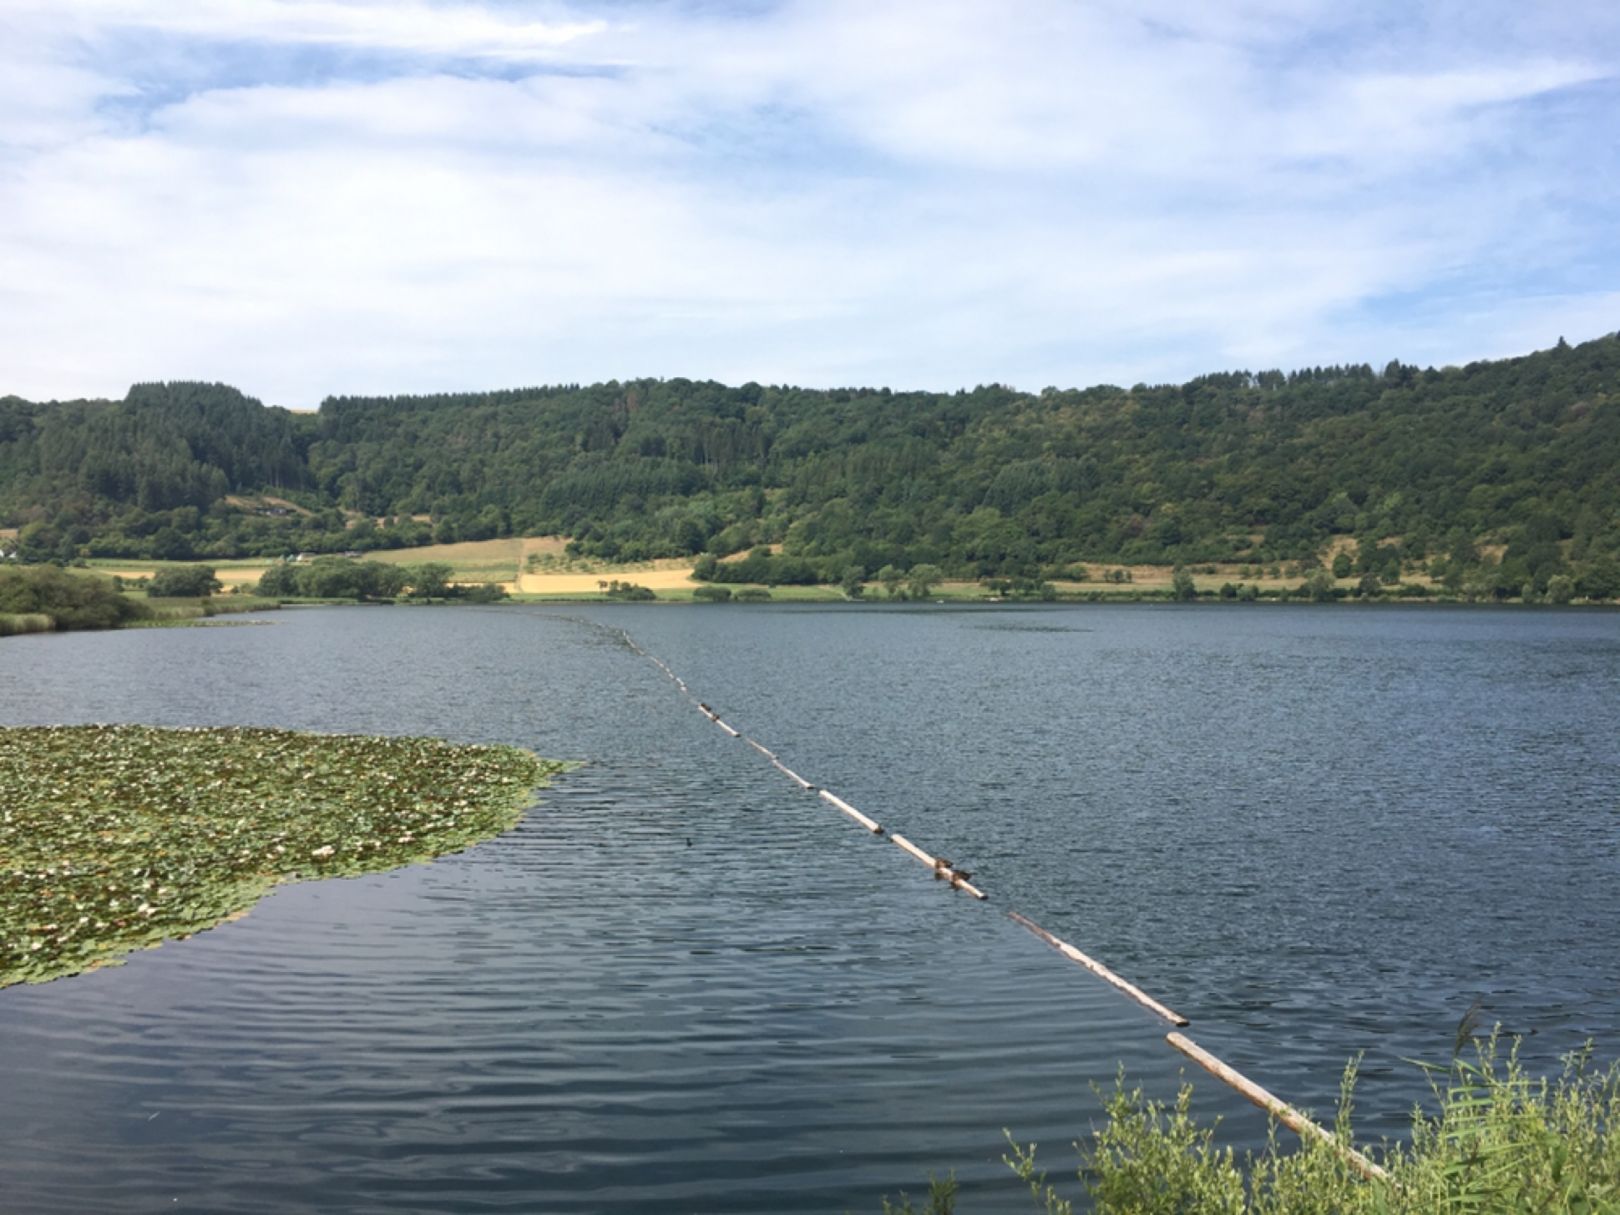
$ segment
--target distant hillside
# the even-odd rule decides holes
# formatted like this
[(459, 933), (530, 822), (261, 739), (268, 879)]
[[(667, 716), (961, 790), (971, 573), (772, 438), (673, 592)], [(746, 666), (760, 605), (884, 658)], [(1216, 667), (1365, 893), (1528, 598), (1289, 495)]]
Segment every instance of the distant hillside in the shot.
[(442, 396), (328, 399), (313, 416), (267, 407), (222, 384), (137, 384), (124, 400), (39, 404), (0, 398), (0, 521), (19, 527), (23, 556), (221, 557), (388, 547), (519, 533), (570, 535), (585, 555), (622, 560), (737, 551), (780, 542), (783, 580), (838, 579), (850, 570), (932, 563), (955, 575), (1043, 576), (1082, 562), (1314, 561), (1339, 537), (1355, 537), (1360, 569), (1389, 577), (1405, 563), (1503, 595), (1563, 574), (1597, 597), (1620, 596), (1620, 338), (1612, 336), (1516, 358), (1434, 371), (1399, 364), (1211, 374), (1182, 385), (1021, 393), (998, 386), (946, 394), (646, 380)]

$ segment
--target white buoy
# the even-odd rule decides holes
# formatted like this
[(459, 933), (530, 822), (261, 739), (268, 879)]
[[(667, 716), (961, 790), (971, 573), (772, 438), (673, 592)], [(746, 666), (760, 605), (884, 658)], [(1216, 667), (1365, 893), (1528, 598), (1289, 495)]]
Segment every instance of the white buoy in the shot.
[(1178, 1026), (1189, 1025), (1188, 1019), (1168, 1008), (1105, 966), (1068, 943), (1058, 938), (1017, 912), (1010, 912), (1011, 918), (1072, 960), (1088, 969), (1158, 1015)]
[(875, 835), (880, 835), (884, 833), (884, 828), (879, 824), (842, 799), (823, 788), (820, 792), (821, 797), (853, 819)]

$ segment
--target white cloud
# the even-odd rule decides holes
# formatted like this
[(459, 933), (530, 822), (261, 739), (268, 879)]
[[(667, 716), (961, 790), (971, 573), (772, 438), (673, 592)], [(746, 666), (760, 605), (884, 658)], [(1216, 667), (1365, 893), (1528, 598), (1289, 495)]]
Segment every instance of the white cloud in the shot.
[[(1614, 109), (1603, 45), (1437, 53), (1430, 28), (1405, 35), (1412, 63), (1346, 25), (1338, 9), (1284, 0), (1237, 5), (884, 4), (807, 0), (761, 14), (615, 6), (612, 22), (582, 11), (504, 6), (247, 1), (241, 8), (116, 0), (47, 8), (16, 0), (8, 19), (36, 74), (0, 97), (0, 357), (9, 390), (39, 396), (118, 392), (136, 378), (222, 378), (283, 404), (310, 404), (327, 392), (446, 388), (655, 374), (948, 387), (992, 380), (1038, 385), (1170, 379), (1217, 367), (1411, 357), (1404, 334), (1451, 359), (1535, 326), (1515, 297), (1575, 319), (1602, 313), (1578, 268), (1617, 262), (1612, 236), (1576, 207), (1576, 174), (1615, 170), (1615, 150), (1547, 130), (1537, 113), (1549, 97)], [(254, 45), (334, 46), (420, 55), (392, 74), (345, 75), (342, 58), (296, 77), (217, 72), (166, 95), (100, 48), (137, 26), (151, 39), (186, 39), (186, 57), (252, 63)], [(545, 65), (469, 78), (445, 74), (443, 57)], [(97, 107), (140, 90), (148, 112), (135, 125)]]
[(175, 3), (171, 0), (76, 0), (68, 7), (55, 0), (10, 0), (13, 22), (35, 22), (81, 35), (125, 30), (242, 43), (300, 44), (387, 50), (437, 56), (462, 56), (522, 60), (552, 57), (561, 47), (609, 28), (603, 20), (521, 20), (478, 4), (435, 5), (412, 0), (232, 0), (228, 3)]

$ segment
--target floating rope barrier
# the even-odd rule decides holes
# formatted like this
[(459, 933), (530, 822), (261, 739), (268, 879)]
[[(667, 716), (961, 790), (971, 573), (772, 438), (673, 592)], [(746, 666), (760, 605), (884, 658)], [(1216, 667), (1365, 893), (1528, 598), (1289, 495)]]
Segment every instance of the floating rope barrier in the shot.
[(804, 789), (812, 792), (816, 787), (795, 772), (788, 768), (778, 759), (773, 757), (771, 761), (772, 765)]
[[(701, 713), (732, 737), (740, 737), (804, 791), (819, 792), (819, 796), (876, 836), (886, 835), (892, 842), (931, 869), (935, 877), (979, 900), (987, 900), (987, 894), (969, 882), (970, 873), (956, 868), (951, 861), (928, 853), (900, 834), (893, 833), (837, 795), (816, 786), (785, 765), (771, 749), (727, 724), (710, 706), (692, 696), (685, 681), (663, 660), (646, 652), (624, 629), (612, 629), (636, 655), (648, 658), (673, 681), (679, 690)], [(1334, 1149), (1365, 1179), (1386, 1179), (1388, 1175), (1383, 1168), (1306, 1116), (1180, 1033), (1169, 1032), (1166, 1042), (1301, 1136), (1314, 1136)], [(1099, 962), (1016, 911), (1008, 911), (1009, 917), (1064, 955), (1173, 1025), (1185, 1027), (1190, 1022)], [(570, 618), (595, 627), (606, 627), (581, 618)]]
[(1287, 1104), (1179, 1032), (1171, 1032), (1165, 1037), (1168, 1043), (1301, 1136), (1314, 1136), (1333, 1148), (1366, 1179), (1385, 1179), (1388, 1175), (1384, 1169), (1332, 1134), (1294, 1107)]
[(830, 791), (822, 789), (819, 796), (842, 811), (875, 835), (881, 835), (885, 832), (882, 826)]
[(1160, 1003), (1104, 965), (1039, 926), (1018, 912), (1009, 912), (1011, 918), (1066, 956), (1114, 986), (1156, 1014), (1178, 1026), (1188, 1026), (1189, 1020)]
[(896, 833), (890, 833), (889, 837), (892, 842), (932, 869), (936, 877), (949, 881), (953, 888), (962, 890), (978, 900), (986, 900), (988, 896), (966, 880), (972, 875), (956, 869), (951, 862), (928, 853), (917, 846), (903, 836)]

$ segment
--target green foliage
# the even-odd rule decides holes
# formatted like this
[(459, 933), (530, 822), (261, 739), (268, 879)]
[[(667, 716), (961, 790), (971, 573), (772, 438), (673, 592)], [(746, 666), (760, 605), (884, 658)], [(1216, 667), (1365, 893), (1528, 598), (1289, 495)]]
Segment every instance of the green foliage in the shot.
[(337, 557), (322, 557), (305, 564), (284, 563), (267, 570), (258, 583), (257, 593), (265, 597), (290, 598), (373, 600), (391, 599), (404, 592), (411, 576), (404, 567), (373, 561), (359, 561)]
[(727, 587), (704, 585), (694, 589), (692, 596), (695, 601), (717, 603), (729, 602), (733, 597), (733, 592)]
[(954, 1215), (959, 1186), (953, 1174), (942, 1180), (930, 1176), (927, 1205), (921, 1208), (914, 1206), (908, 1194), (902, 1191), (898, 1205), (894, 1204), (886, 1197), (882, 1200), (883, 1215)]
[(96, 555), (175, 558), (338, 553), (521, 533), (570, 535), (570, 555), (612, 562), (700, 556), (699, 580), (782, 585), (841, 582), (850, 568), (896, 570), (895, 598), (915, 565), (933, 565), (952, 578), (1057, 578), (1081, 561), (1275, 565), (1311, 559), (1338, 536), (1357, 541), (1347, 578), (1372, 575), (1387, 587), (1421, 563), (1433, 563), (1455, 593), (1486, 599), (1546, 594), (1552, 577), (1570, 577), (1576, 598), (1620, 598), (1620, 400), (1620, 339), (1614, 335), (1519, 358), (1437, 370), (1399, 364), (1224, 372), (1173, 385), (1021, 393), (995, 384), (955, 393), (721, 385), (675, 378), (441, 396), (328, 399), (314, 416), (269, 409), (221, 384), (137, 385), (124, 400), (38, 404), (0, 397), (0, 521), (19, 525), (18, 552), (32, 562)]
[(1330, 572), (1318, 567), (1310, 573), (1300, 590), (1314, 602), (1330, 602), (1338, 597), (1339, 591)]
[(452, 596), (455, 590), (450, 581), (454, 573), (453, 567), (447, 563), (434, 562), (403, 566), (408, 595), (414, 599), (444, 598)]
[(1198, 592), (1194, 578), (1190, 571), (1179, 565), (1174, 568), (1172, 576), (1172, 595), (1176, 600), (1189, 601), (1197, 598)]
[[(1380, 1156), (1387, 1178), (1363, 1179), (1340, 1149), (1352, 1146), (1351, 1119), (1355, 1066), (1347, 1067), (1335, 1126), (1328, 1141), (1307, 1135), (1294, 1148), (1281, 1143), (1274, 1123), (1267, 1150), (1241, 1163), (1214, 1142), (1215, 1126), (1198, 1124), (1190, 1115), (1190, 1087), (1184, 1086), (1170, 1105), (1147, 1098), (1120, 1078), (1105, 1102), (1106, 1122), (1081, 1144), (1080, 1190), (1099, 1211), (1154, 1215), (1225, 1211), (1237, 1215), (1511, 1215), (1527, 1212), (1620, 1212), (1620, 1064), (1600, 1073), (1591, 1069), (1589, 1050), (1571, 1057), (1557, 1080), (1529, 1078), (1513, 1051), (1503, 1060), (1496, 1036), (1474, 1043), (1472, 1059), (1457, 1055), (1448, 1067), (1430, 1068), (1436, 1113), (1415, 1110), (1411, 1144), (1387, 1146)], [(1022, 1146), (1010, 1138), (1006, 1163), (1029, 1190), (1035, 1209), (1051, 1215), (1072, 1215), (1074, 1205), (1037, 1169), (1035, 1145)]]
[(159, 570), (149, 580), (145, 589), (148, 597), (209, 597), (223, 586), (215, 575), (215, 569), (205, 566), (183, 566)]
[(53, 631), (55, 626), (52, 617), (44, 613), (6, 613), (0, 613), (0, 637)]
[(203, 930), (244, 909), (280, 881), (379, 871), (463, 849), (516, 823), (534, 788), (562, 767), (511, 747), (455, 745), (432, 739), (323, 736), (265, 729), (162, 730), (134, 726), (0, 728), (0, 985), (48, 980), (105, 963), (132, 950)]
[[(27, 618), (48, 617), (54, 630), (114, 628), (150, 616), (145, 606), (118, 593), (110, 583), (96, 578), (71, 574), (52, 567), (0, 570), (0, 615)], [(11, 631), (38, 631), (36, 619), (25, 627), (16, 627)]]
[(1057, 597), (1056, 587), (1050, 582), (1029, 578), (993, 578), (985, 581), (986, 590), (994, 597), (1019, 600), (1037, 600), (1047, 602), (1055, 601)]
[(657, 599), (655, 592), (644, 586), (626, 581), (610, 580), (604, 593), (607, 598), (623, 601), (648, 601)]
[(924, 563), (913, 566), (908, 573), (906, 583), (908, 594), (915, 599), (924, 599), (929, 595), (933, 587), (944, 578), (943, 572), (934, 564)]
[(465, 586), (452, 587), (452, 597), (457, 598), (469, 603), (484, 604), (497, 602), (510, 598), (509, 593), (500, 583), (484, 582)]

